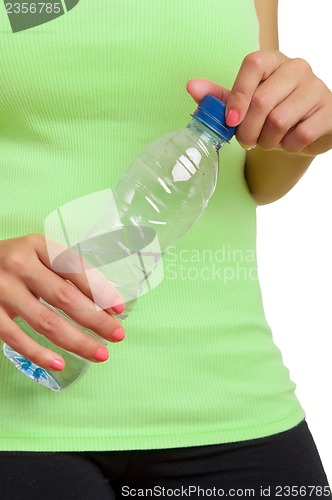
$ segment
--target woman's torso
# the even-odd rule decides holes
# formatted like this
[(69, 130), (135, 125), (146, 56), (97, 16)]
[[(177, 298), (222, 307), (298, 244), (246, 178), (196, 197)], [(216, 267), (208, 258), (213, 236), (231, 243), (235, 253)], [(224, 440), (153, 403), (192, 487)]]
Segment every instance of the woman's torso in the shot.
[[(80, 382), (67, 392), (56, 394), (34, 384), (17, 372), (3, 356), (0, 361), (2, 449), (41, 450), (116, 449), (185, 446), (243, 440), (275, 433), (289, 428), (303, 419), (303, 412), (294, 394), (295, 385), (290, 379), (265, 318), (257, 276), (255, 204), (248, 191), (243, 172), (245, 154), (235, 140), (222, 150), (219, 182), (215, 193), (204, 215), (190, 233), (164, 256), (164, 280), (157, 288), (139, 299), (136, 309), (125, 322), (127, 337), (123, 343), (111, 346), (110, 362), (92, 368)], [(70, 11), (44, 24), (12, 33), (5, 9), (1, 7), (0, 60), (0, 171), (2, 191), (0, 202), (0, 235), (1, 239), (44, 230), (44, 219), (57, 207), (88, 194), (114, 186), (129, 162), (149, 141), (162, 134), (185, 125), (195, 105), (184, 88), (190, 78), (203, 77), (231, 87), (243, 58), (247, 53), (258, 49), (258, 30), (253, 1), (152, 0), (141, 2), (131, 0), (99, 1), (80, 0)]]

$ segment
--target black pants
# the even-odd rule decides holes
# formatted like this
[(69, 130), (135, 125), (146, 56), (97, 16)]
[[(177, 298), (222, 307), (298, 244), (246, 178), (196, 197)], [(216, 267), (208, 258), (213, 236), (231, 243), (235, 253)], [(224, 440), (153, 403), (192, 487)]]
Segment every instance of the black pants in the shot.
[(315, 444), (305, 421), (293, 429), (265, 438), (229, 444), (158, 450), (149, 450), (110, 452), (58, 453), (0, 452), (0, 500), (106, 500), (138, 497), (143, 498), (189, 498), (193, 499), (229, 497), (238, 498), (248, 497), (255, 498), (331, 498), (331, 492)]

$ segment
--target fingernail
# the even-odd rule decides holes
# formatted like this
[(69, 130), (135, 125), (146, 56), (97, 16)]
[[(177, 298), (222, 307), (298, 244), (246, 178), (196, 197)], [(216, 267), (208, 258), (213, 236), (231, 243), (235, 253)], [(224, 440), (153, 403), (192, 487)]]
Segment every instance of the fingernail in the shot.
[(255, 148), (257, 144), (251, 145), (249, 145), (241, 143), (241, 145), (243, 148), (244, 149), (247, 151), (249, 151)]
[(116, 342), (122, 341), (123, 340), (125, 336), (125, 332), (123, 328), (122, 327), (118, 327), (120, 328), (115, 329), (111, 337), (111, 341)]
[(99, 362), (101, 362), (106, 361), (109, 357), (109, 353), (105, 346), (104, 348), (103, 346), (98, 348), (95, 354), (95, 360)]
[(226, 121), (227, 125), (233, 127), (238, 125), (240, 114), (236, 109), (230, 109), (227, 113), (226, 117)]
[(55, 359), (55, 361), (54, 359), (50, 365), (51, 370), (57, 371), (61, 371), (64, 367), (65, 365), (64, 361), (59, 360)]
[(112, 305), (112, 310), (117, 314), (121, 314), (125, 309), (125, 305), (121, 303), (113, 306)]

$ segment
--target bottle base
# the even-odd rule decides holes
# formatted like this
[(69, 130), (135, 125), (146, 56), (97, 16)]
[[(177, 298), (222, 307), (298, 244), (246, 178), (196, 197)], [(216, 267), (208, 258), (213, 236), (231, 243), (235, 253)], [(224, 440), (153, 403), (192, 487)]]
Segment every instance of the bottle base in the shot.
[(3, 351), (5, 355), (14, 365), (19, 371), (33, 381), (50, 389), (54, 391), (61, 391), (61, 386), (57, 379), (48, 371), (40, 367), (32, 362), (9, 347), (8, 345), (4, 344)]

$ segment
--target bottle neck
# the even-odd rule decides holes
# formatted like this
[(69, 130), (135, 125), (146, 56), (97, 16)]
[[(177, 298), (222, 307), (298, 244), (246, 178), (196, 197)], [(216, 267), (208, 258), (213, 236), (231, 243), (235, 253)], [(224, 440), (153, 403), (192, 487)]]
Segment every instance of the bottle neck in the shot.
[(221, 148), (227, 141), (226, 139), (216, 133), (208, 127), (202, 122), (193, 117), (187, 126), (188, 129), (193, 129), (202, 136), (202, 139), (206, 141), (210, 141), (217, 153), (218, 153)]

